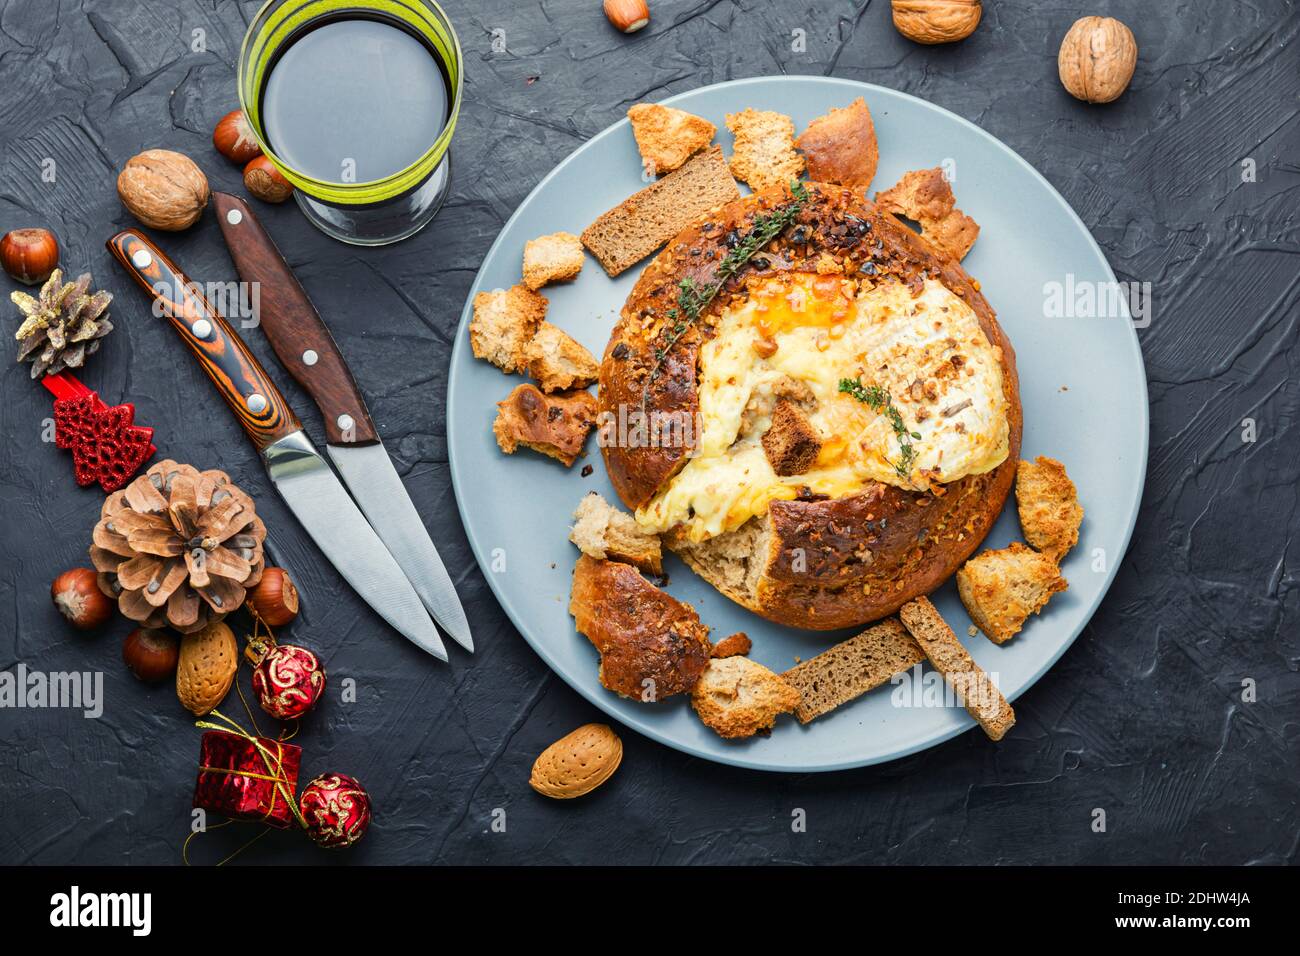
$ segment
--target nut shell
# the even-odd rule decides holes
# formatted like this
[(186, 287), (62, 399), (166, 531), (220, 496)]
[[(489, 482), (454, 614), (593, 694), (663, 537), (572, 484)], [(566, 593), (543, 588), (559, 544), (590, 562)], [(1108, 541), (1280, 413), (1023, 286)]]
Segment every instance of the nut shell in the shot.
[(1137, 45), (1133, 33), (1124, 23), (1113, 18), (1087, 16), (1076, 21), (1064, 37), (1058, 56), (1059, 77), (1064, 87), (1076, 98), (1089, 103), (1108, 103), (1118, 98), (1129, 85), (1135, 70), (1137, 55)]
[(118, 194), (124, 206), (145, 225), (164, 231), (180, 231), (194, 224), (202, 214), (210, 195), (208, 181), (197, 165), (185, 155), (169, 150), (151, 149), (132, 157), (119, 175), (117, 182)]
[(287, 572), (283, 569), (275, 567), (267, 567), (264, 572), (261, 580), (248, 596), (247, 603), (249, 610), (264, 623), (272, 627), (280, 627), (288, 624), (296, 618), (299, 607), (299, 597), (296, 588)]
[(541, 795), (556, 799), (570, 799), (580, 797), (592, 791), (608, 780), (620, 764), (623, 750), (621, 740), (608, 725), (591, 723), (582, 726), (549, 746), (535, 761), (529, 781), (530, 786)]
[(959, 41), (969, 36), (976, 28), (982, 16), (981, 0), (892, 0), (892, 14), (895, 27), (905, 37), (917, 43), (932, 45)]
[(179, 641), (175, 635), (162, 629), (136, 628), (128, 634), (124, 641), (123, 650), (123, 660), (138, 679), (148, 682), (159, 681), (175, 673), (178, 667), (179, 651)]
[(231, 628), (222, 622), (215, 622), (195, 633), (182, 637), (176, 681), (177, 694), (182, 704), (196, 716), (203, 716), (218, 706), (229, 691), (237, 673), (239, 654), (237, 641)]
[(0, 263), (7, 274), (18, 281), (28, 285), (44, 283), (58, 265), (60, 252), (57, 240), (51, 231), (41, 228), (27, 228), (10, 231), (0, 241)]
[(244, 183), (250, 194), (263, 201), (271, 203), (282, 203), (293, 194), (293, 186), (266, 156), (260, 154), (248, 163), (243, 174)]

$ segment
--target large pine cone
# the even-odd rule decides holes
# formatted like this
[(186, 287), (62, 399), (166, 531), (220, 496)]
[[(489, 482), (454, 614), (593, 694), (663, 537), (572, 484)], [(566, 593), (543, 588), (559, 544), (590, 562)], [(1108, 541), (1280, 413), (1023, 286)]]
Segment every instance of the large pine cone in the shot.
[(123, 489), (106, 497), (89, 552), (103, 593), (118, 600), (119, 610), (128, 618), (150, 627), (168, 625), (183, 633), (194, 633), (243, 605), (246, 592), (260, 581), (265, 566), (263, 543), (267, 533), (251, 499), (218, 470), (199, 471), (192, 466), (168, 460), (157, 463)]

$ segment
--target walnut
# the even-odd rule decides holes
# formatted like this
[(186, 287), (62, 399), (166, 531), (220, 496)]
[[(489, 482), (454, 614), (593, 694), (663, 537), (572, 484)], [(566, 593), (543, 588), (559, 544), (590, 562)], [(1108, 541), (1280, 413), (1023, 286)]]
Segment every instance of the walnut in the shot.
[(892, 0), (892, 11), (894, 25), (902, 35), (915, 42), (925, 44), (939, 44), (959, 41), (966, 38), (973, 32), (980, 21), (982, 13), (981, 0)]
[(1064, 37), (1058, 56), (1059, 77), (1066, 90), (1078, 99), (1091, 103), (1108, 103), (1119, 97), (1127, 87), (1134, 73), (1137, 55), (1137, 46), (1133, 33), (1124, 23), (1112, 18), (1088, 16), (1076, 21)]
[(203, 212), (209, 197), (208, 181), (197, 165), (185, 155), (170, 150), (152, 149), (138, 154), (129, 160), (118, 177), (117, 188), (122, 203), (134, 216), (147, 226), (164, 231), (180, 231), (194, 224)]

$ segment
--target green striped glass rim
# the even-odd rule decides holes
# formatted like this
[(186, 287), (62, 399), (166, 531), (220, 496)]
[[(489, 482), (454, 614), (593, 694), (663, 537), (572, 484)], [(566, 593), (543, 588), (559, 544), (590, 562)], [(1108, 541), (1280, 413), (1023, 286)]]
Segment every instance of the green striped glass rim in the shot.
[[(256, 14), (243, 40), (238, 67), (238, 90), (241, 107), (264, 154), (297, 189), (318, 200), (341, 205), (363, 205), (381, 203), (397, 198), (424, 183), (445, 157), (456, 125), (462, 94), (462, 55), (457, 36), (441, 6), (431, 0), (270, 0)], [(385, 178), (361, 183), (343, 183), (319, 180), (294, 169), (274, 153), (266, 139), (260, 118), (260, 92), (275, 54), (307, 24), (315, 19), (349, 13), (378, 13), (401, 21), (426, 40), (437, 53), (447, 71), (453, 93), (447, 123), (431, 147), (408, 167)]]

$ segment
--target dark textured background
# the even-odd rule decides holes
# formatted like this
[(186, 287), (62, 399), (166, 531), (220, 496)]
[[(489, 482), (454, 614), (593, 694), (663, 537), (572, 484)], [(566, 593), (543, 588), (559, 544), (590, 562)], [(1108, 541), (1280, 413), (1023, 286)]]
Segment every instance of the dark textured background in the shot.
[[(0, 1), (0, 230), (44, 223), (63, 240), (65, 266), (114, 291), (116, 330), (83, 378), (111, 400), (133, 400), (164, 456), (228, 470), (255, 498), (304, 593), (306, 609), (288, 635), (320, 651), (335, 685), (302, 732), (304, 778), (330, 768), (359, 776), (377, 803), (377, 825), (356, 850), (325, 856), (298, 834), (274, 833), (244, 854), (246, 862), (643, 863), (738, 862), (1295, 863), (1300, 766), (1297, 499), (1300, 482), (1300, 303), (1298, 10), (1292, 0), (1193, 3), (1158, 0), (986, 0), (984, 22), (967, 42), (944, 48), (912, 46), (891, 28), (888, 2), (652, 0), (652, 26), (629, 39), (611, 30), (594, 0), (452, 0), (446, 5), (464, 44), (467, 74), (452, 198), (431, 229), (393, 248), (361, 251), (332, 242), (306, 225), (292, 204), (258, 211), (332, 327), (475, 622), (479, 654), (440, 666), (383, 628), (295, 528), (239, 429), (199, 370), (102, 248), (108, 235), (134, 222), (119, 206), (112, 180), (126, 158), (150, 146), (183, 150), (205, 167), (214, 187), (240, 192), (239, 172), (211, 150), (210, 128), (236, 104), (233, 63), (254, 4), (201, 0)], [(1154, 322), (1140, 334), (1150, 382), (1152, 446), (1144, 507), (1129, 554), (1103, 607), (1068, 654), (1017, 703), (1018, 727), (998, 746), (974, 733), (889, 765), (830, 775), (778, 776), (706, 764), (626, 732), (624, 766), (604, 789), (574, 804), (545, 801), (525, 785), (532, 759), (550, 741), (600, 714), (552, 675), (506, 621), (471, 558), (451, 496), (443, 426), (446, 364), (462, 302), (486, 248), (517, 204), (555, 163), (636, 103), (725, 79), (781, 73), (831, 73), (909, 91), (975, 121), (1024, 156), (1064, 194), (1099, 240), (1120, 278), (1154, 283)], [(0, 406), (0, 668), (104, 671), (106, 713), (97, 721), (66, 711), (0, 710), (0, 862), (174, 864), (187, 829), (199, 738), (169, 686), (144, 687), (119, 663), (124, 621), (88, 638), (63, 626), (46, 595), (54, 574), (86, 562), (85, 548), (102, 495), (74, 486), (67, 456), (39, 438), (50, 400), (23, 368), (5, 365)], [(1056, 79), (1055, 52), (1068, 24), (1084, 13), (1116, 14), (1134, 29), (1141, 53), (1131, 90), (1112, 106), (1088, 107), (1066, 96)], [(162, 240), (183, 268), (200, 280), (234, 278), (212, 215), (192, 230)], [(254, 831), (229, 828), (198, 842), (197, 856), (212, 861)], [(288, 390), (318, 439), (320, 422), (307, 400)], [(337, 700), (341, 678), (357, 680), (356, 704)], [(508, 53), (490, 53), (491, 31), (505, 29)], [(57, 160), (57, 183), (40, 182), (43, 158)], [(806, 30), (807, 53), (790, 53), (793, 29)], [(1093, 808), (1106, 809), (1107, 833), (1091, 832)], [(506, 810), (506, 833), (489, 832), (494, 809)], [(807, 833), (791, 833), (794, 809), (807, 811)], [(253, 332), (249, 344), (275, 369), (265, 341)], [(1242, 442), (1242, 419), (1256, 420), (1257, 442)], [(206, 31), (207, 53), (191, 51), (193, 29)], [(1257, 682), (1258, 701), (1241, 701), (1244, 678)], [(1256, 182), (1242, 182), (1244, 159), (1254, 160)]]

